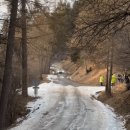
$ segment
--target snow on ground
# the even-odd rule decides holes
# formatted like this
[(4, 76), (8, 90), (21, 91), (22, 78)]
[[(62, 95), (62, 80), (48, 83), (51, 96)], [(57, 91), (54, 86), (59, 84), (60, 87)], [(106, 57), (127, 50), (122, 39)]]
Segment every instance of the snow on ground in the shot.
[[(21, 124), (14, 128), (9, 129), (11, 130), (28, 130), (33, 123), (39, 122), (39, 119), (43, 116), (42, 113), (46, 113), (49, 109), (53, 107), (56, 101), (55, 98), (51, 97), (51, 92), (52, 92), (56, 89), (58, 89), (62, 86), (53, 83), (52, 82), (48, 83), (44, 83), (39, 85), (38, 96), (41, 97), (34, 102), (30, 102), (27, 104), (27, 108), (28, 108), (32, 111), (27, 115), (26, 120), (24, 120)], [(34, 95), (34, 91), (33, 87), (28, 88), (29, 96), (36, 96)], [(18, 119), (18, 121), (21, 121), (21, 119)], [(58, 96), (58, 95), (59, 94), (55, 95)], [(51, 105), (50, 103), (51, 101)]]
[[(106, 88), (102, 87), (94, 87), (80, 86), (76, 88), (75, 88), (72, 86), (64, 86), (60, 84), (56, 84), (52, 82), (55, 80), (59, 80), (58, 79), (56, 75), (48, 75), (48, 79), (52, 80), (51, 81), (50, 83), (44, 83), (39, 85), (38, 95), (40, 98), (33, 102), (29, 102), (27, 105), (27, 108), (31, 110), (31, 111), (22, 122), (15, 127), (14, 127), (9, 130), (38, 130), (36, 126), (36, 124), (40, 124), (39, 123), (44, 116), (48, 114), (49, 111), (54, 108), (59, 100), (60, 96), (64, 94), (64, 92), (63, 94), (65, 87), (67, 91), (74, 91), (74, 89), (78, 89), (78, 90), (82, 95), (84, 98), (81, 99), (85, 104), (87, 107), (91, 107), (91, 102), (89, 105), (89, 101), (87, 102), (85, 101), (90, 100), (90, 96), (96, 93), (97, 92), (102, 91)], [(112, 112), (111, 108), (109, 108), (104, 105), (100, 102), (94, 99), (93, 98), (93, 103), (96, 109), (101, 109), (102, 113), (99, 113), (99, 119), (105, 118), (105, 122), (101, 128), (105, 128), (103, 129), (100, 130), (124, 130), (124, 128), (122, 128), (123, 124), (121, 120)], [(30, 97), (31, 96), (35, 96), (33, 87), (31, 87), (28, 89)], [(98, 117), (93, 117), (93, 121), (97, 122), (96, 121), (96, 120)], [(91, 130), (86, 128), (86, 129), (83, 130)], [(22, 119), (18, 119), (19, 122)], [(49, 130), (51, 129), (47, 129), (45, 130)], [(42, 121), (41, 124), (43, 124)], [(96, 125), (95, 128), (97, 127)], [(116, 128), (118, 127), (119, 129)], [(79, 129), (82, 130), (84, 129)], [(55, 116), (54, 114), (53, 116)], [(99, 123), (98, 125), (100, 125)], [(107, 129), (106, 127), (107, 125)], [(40, 130), (40, 128), (38, 129)], [(62, 130), (61, 128), (60, 130)], [(69, 97), (68, 98), (69, 100)], [(57, 110), (57, 107), (56, 108)]]
[[(96, 104), (95, 105), (99, 106), (98, 107), (97, 109), (99, 108), (101, 109), (103, 114), (102, 116), (104, 116), (105, 120), (104, 127), (104, 129), (106, 125), (107, 126), (107, 130), (121, 130), (125, 130), (124, 125), (125, 121), (123, 121), (123, 117), (119, 116), (121, 117), (117, 116), (114, 112), (114, 109), (109, 106), (110, 105), (105, 105), (99, 101), (97, 100), (92, 101)], [(80, 87), (78, 88), (81, 93), (85, 96), (86, 96), (86, 91), (89, 96), (90, 96), (94, 94), (94, 96), (96, 92), (102, 91), (106, 88), (102, 87), (85, 87), (87, 88), (83, 87)], [(99, 115), (99, 119), (100, 121), (100, 117)], [(118, 125), (118, 129), (117, 128)]]
[(82, 89), (85, 94), (88, 93), (86, 94), (90, 96), (95, 95), (95, 96), (99, 94), (97, 93), (105, 90), (105, 87), (103, 86), (99, 87), (95, 86), (96, 87), (92, 86), (94, 87), (90, 86), (91, 87), (87, 86), (88, 87), (84, 86), (79, 86), (79, 88), (81, 91)]
[(56, 75), (48, 75), (47, 79), (48, 78), (50, 81), (54, 82), (52, 81), (57, 81), (58, 80), (58, 76)]

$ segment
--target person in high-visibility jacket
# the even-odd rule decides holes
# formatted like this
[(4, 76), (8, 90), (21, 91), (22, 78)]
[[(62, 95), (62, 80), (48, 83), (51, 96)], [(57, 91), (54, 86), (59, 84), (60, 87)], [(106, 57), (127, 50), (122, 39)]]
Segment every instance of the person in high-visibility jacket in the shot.
[(100, 75), (99, 80), (100, 85), (103, 86), (104, 80), (104, 76)]
[(117, 80), (117, 78), (115, 74), (112, 74), (111, 83), (112, 86), (114, 86)]

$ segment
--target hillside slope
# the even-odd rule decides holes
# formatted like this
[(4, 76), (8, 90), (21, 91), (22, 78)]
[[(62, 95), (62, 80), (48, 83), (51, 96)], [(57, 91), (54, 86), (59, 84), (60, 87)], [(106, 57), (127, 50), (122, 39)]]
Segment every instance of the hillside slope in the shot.
[[(123, 116), (126, 121), (126, 126), (127, 130), (130, 130), (130, 91), (126, 91), (126, 89), (125, 84), (120, 84), (118, 82), (114, 88), (112, 88), (112, 96), (110, 97), (106, 96), (105, 93), (106, 92), (103, 92), (100, 94), (98, 99), (105, 104), (107, 104), (114, 108), (115, 112)], [(99, 85), (98, 80), (99, 82), (99, 76), (102, 75), (106, 76), (106, 69), (102, 69), (97, 67), (92, 67), (92, 71), (87, 74), (86, 75), (85, 67), (83, 66), (79, 66), (70, 62), (71, 61), (68, 61), (63, 63), (63, 66), (66, 71), (70, 72), (71, 79), (76, 82), (81, 83), (88, 85), (95, 86), (95, 85)]]
[(112, 95), (111, 97), (107, 97), (103, 91), (99, 96), (98, 99), (104, 103), (109, 105), (114, 108), (114, 109), (118, 114), (123, 116), (125, 118), (126, 122), (126, 126), (127, 130), (130, 130), (130, 91), (126, 91), (126, 88), (124, 84), (117, 84), (112, 90)]
[(106, 73), (106, 69), (103, 68), (103, 69), (93, 66), (95, 65), (90, 64), (89, 63), (88, 68), (91, 67), (92, 69), (93, 70), (88, 73), (86, 73), (86, 69), (85, 66), (80, 65), (72, 63), (71, 61), (67, 60), (68, 61), (63, 61), (62, 65), (63, 67), (68, 73), (71, 77), (71, 81), (72, 80), (76, 82), (88, 85), (92, 85), (96, 86), (94, 85), (99, 85), (99, 81), (98, 83), (100, 75), (104, 75), (105, 77)]

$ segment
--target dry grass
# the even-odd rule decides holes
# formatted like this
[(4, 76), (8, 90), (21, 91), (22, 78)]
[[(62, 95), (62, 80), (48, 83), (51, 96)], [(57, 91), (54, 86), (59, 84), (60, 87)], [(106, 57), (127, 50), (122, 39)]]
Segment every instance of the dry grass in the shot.
[(124, 116), (125, 117), (127, 116), (126, 120), (127, 120), (126, 126), (127, 130), (130, 130), (130, 119), (128, 115), (130, 115), (130, 91), (126, 91), (126, 88), (124, 84), (119, 84), (113, 88), (112, 91), (112, 95), (111, 97), (105, 96), (107, 95), (103, 92), (100, 94), (99, 99), (101, 101), (113, 107), (117, 113)]
[(16, 103), (17, 107), (16, 108), (16, 112), (18, 117), (21, 116), (19, 117), (24, 116), (27, 114), (28, 114), (29, 111), (28, 111), (26, 107), (27, 103), (36, 99), (37, 98), (31, 97), (27, 96), (29, 97), (24, 97), (20, 95), (18, 95), (17, 98)]
[(10, 108), (10, 109), (8, 113), (7, 118), (8, 121), (7, 126), (10, 126), (12, 124), (16, 125), (14, 124), (17, 119), (21, 117), (25, 117), (30, 111), (30, 110), (26, 108), (27, 103), (31, 101), (36, 100), (36, 98), (32, 97), (27, 96), (29, 97), (24, 97), (21, 95), (16, 95), (15, 97), (9, 106)]
[(99, 70), (98, 68), (94, 68), (93, 71), (89, 72), (91, 73), (86, 74), (85, 72), (85, 68), (81, 67), (72, 75), (72, 80), (76, 81), (77, 82), (89, 85), (99, 85), (99, 79), (100, 75), (104, 75), (104, 77), (106, 73), (106, 69), (101, 69)]
[(42, 74), (41, 79), (41, 83), (45, 83), (43, 82), (48, 83), (50, 82), (48, 78), (46, 77), (49, 75), (45, 74)]

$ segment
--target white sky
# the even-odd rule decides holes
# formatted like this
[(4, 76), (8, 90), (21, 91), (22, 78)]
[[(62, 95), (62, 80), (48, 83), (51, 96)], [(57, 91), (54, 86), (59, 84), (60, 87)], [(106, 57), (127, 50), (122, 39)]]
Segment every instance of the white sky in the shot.
[[(7, 5), (6, 7), (7, 2), (4, 1), (6, 0), (0, 0), (0, 18), (8, 17), (7, 16)], [(60, 0), (41, 0), (41, 2), (44, 1), (50, 1), (47, 3), (51, 2), (52, 3), (47, 5), (50, 6), (51, 6), (50, 8), (52, 8), (53, 5), (54, 6), (56, 6), (55, 3), (57, 4)], [(70, 2), (72, 4), (74, 4), (72, 3), (76, 0), (62, 0), (65, 1)], [(3, 23), (0, 19), (0, 30), (1, 28), (1, 27)]]
[(7, 12), (6, 2), (4, 0), (0, 0), (0, 16), (5, 15)]
[[(4, 0), (0, 0), (0, 18), (8, 17), (7, 16), (7, 11), (6, 2)], [(1, 28), (1, 27), (3, 23), (4, 22), (0, 20), (0, 30)]]

